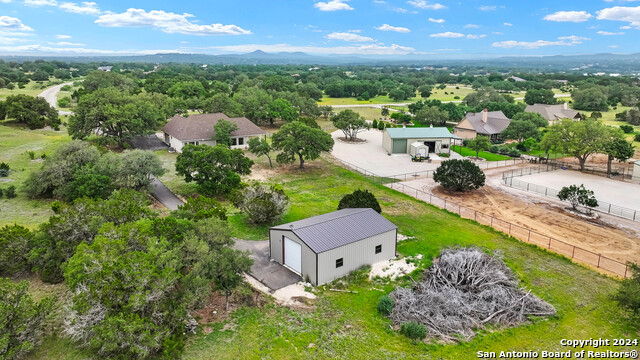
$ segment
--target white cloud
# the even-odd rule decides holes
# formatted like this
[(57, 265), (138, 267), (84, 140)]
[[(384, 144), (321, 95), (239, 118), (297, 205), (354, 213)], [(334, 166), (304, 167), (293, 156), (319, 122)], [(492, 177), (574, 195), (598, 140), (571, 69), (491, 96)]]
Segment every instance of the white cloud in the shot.
[(332, 1), (324, 2), (319, 2), (313, 5), (317, 8), (322, 11), (328, 11), (349, 10), (353, 10), (353, 8), (344, 2), (348, 2), (350, 0), (330, 0)]
[(57, 6), (58, 2), (55, 0), (24, 0), (24, 4), (30, 6)]
[(441, 33), (436, 33), (428, 35), (431, 37), (438, 38), (459, 38), (476, 39), (480, 39), (485, 37), (488, 35), (482, 34), (465, 34), (454, 32), (445, 32)]
[(514, 48), (535, 49), (547, 46), (563, 46), (570, 45), (569, 43), (562, 41), (550, 41), (540, 40), (532, 42), (522, 41), (515, 41), (511, 40), (509, 41), (495, 42), (491, 45), (494, 47), (507, 48)]
[(619, 48), (619, 45), (609, 45), (610, 48)]
[(503, 23), (504, 26), (513, 26), (513, 24), (508, 22)]
[(45, 46), (37, 44), (28, 44), (30, 45), (10, 46), (0, 46), (0, 52), (12, 54), (35, 53), (60, 53), (89, 54), (137, 54), (142, 55), (147, 54), (170, 53), (184, 53), (185, 51), (170, 49), (131, 50), (114, 50), (92, 49), (76, 47), (57, 47)]
[(86, 44), (79, 43), (65, 42), (63, 41), (61, 42), (49, 43), (53, 45), (66, 46), (85, 46)]
[(354, 33), (348, 32), (335, 32), (330, 34), (329, 35), (328, 33), (327, 38), (333, 40), (339, 40), (351, 42), (365, 42), (374, 41), (374, 39), (369, 37), (359, 35)]
[(403, 27), (399, 27), (393, 26), (386, 24), (384, 24), (378, 27), (375, 27), (375, 29), (383, 31), (390, 31), (402, 33), (409, 33), (410, 31), (410, 29)]
[(640, 29), (640, 6), (634, 7), (628, 7), (614, 6), (616, 7), (606, 8), (597, 12), (597, 19), (602, 20), (607, 20), (628, 22), (630, 26), (636, 29)]
[(25, 39), (24, 38), (20, 38), (4, 37), (0, 36), (0, 44), (13, 44), (19, 42), (25, 41)]
[(559, 11), (552, 14), (549, 14), (544, 17), (544, 20), (550, 21), (563, 22), (584, 22), (590, 19), (593, 16), (585, 11)]
[(411, 1), (407, 1), (407, 3), (417, 8), (429, 10), (435, 10), (446, 9), (447, 7), (439, 3), (431, 3), (424, 0), (409, 0)]
[(430, 22), (437, 23), (442, 24), (440, 23), (445, 23), (446, 21), (445, 19), (441, 19), (429, 18), (428, 21)]
[(632, 27), (627, 25), (623, 26), (620, 26), (620, 29), (627, 30), (632, 29)]
[(76, 3), (69, 2), (65, 2), (60, 4), (59, 8), (67, 12), (81, 14), (92, 15), (96, 16), (102, 13), (98, 6), (96, 2), (83, 2), (79, 5)]
[(386, 1), (382, 0), (373, 0), (374, 3), (379, 4), (386, 4)]
[(484, 6), (480, 6), (478, 9), (482, 11), (495, 11), (497, 8), (497, 6), (493, 6), (483, 5)]
[(505, 33), (501, 32), (492, 32), (492, 34), (497, 35), (502, 35)]
[(415, 52), (414, 48), (393, 44), (389, 46), (385, 46), (378, 44), (366, 44), (345, 46), (333, 47), (305, 46), (298, 46), (287, 44), (272, 44), (268, 45), (254, 44), (246, 44), (242, 45), (215, 46), (208, 48), (227, 53), (242, 53), (260, 50), (268, 52), (303, 52), (313, 54), (322, 54), (355, 55), (359, 54), (376, 55), (403, 55)]
[(21, 20), (17, 18), (6, 16), (0, 16), (0, 31), (7, 32), (23, 32), (27, 31), (28, 32), (33, 31), (33, 28), (23, 24)]
[(586, 37), (572, 35), (570, 36), (564, 36), (558, 37), (556, 41), (539, 40), (531, 42), (525, 41), (518, 41), (512, 40), (499, 42), (495, 42), (491, 45), (494, 47), (507, 48), (513, 48), (536, 49), (541, 47), (552, 46), (571, 46), (583, 43), (582, 42), (590, 39)]
[(12, 1), (10, 0), (0, 0), (0, 2), (5, 3), (9, 3)]
[(580, 44), (584, 41), (586, 41), (591, 40), (591, 39), (587, 37), (571, 35), (572, 36), (566, 36), (558, 37), (559, 40), (567, 40), (574, 44)]
[(73, 36), (61, 34), (57, 34), (56, 37), (58, 39), (69, 39)]
[(626, 34), (623, 32), (614, 32), (602, 31), (598, 31), (597, 34), (607, 36), (622, 35)]
[(431, 37), (438, 37), (455, 38), (459, 38), (464, 37), (464, 34), (451, 32), (452, 31), (448, 31), (446, 32), (434, 34), (428, 35)]
[(431, 37), (442, 38), (460, 38), (465, 37), (465, 35), (461, 33), (451, 32), (445, 32), (443, 33), (437, 33), (428, 35)]
[(478, 28), (481, 26), (474, 24), (468, 24), (463, 27), (465, 28)]
[(194, 15), (186, 13), (182, 14), (177, 14), (160, 10), (153, 10), (148, 12), (144, 10), (131, 8), (123, 13), (107, 13), (102, 15), (95, 21), (98, 25), (108, 27), (152, 27), (167, 33), (175, 33), (191, 35), (242, 35), (251, 34), (251, 32), (235, 25), (212, 24), (208, 25), (200, 25), (189, 21)]

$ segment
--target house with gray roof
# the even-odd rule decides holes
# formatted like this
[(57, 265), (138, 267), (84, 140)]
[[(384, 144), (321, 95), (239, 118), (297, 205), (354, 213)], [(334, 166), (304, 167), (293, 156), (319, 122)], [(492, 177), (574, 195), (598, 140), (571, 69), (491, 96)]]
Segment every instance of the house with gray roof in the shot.
[(273, 227), (269, 231), (270, 259), (283, 265), (314, 285), (321, 285), (342, 277), (363, 266), (385, 261), (396, 257), (397, 226), (371, 208), (349, 208)]
[(267, 133), (245, 117), (235, 118), (230, 118), (222, 113), (213, 113), (209, 114), (196, 114), (185, 117), (176, 115), (168, 121), (162, 130), (164, 134), (163, 141), (177, 152), (181, 152), (183, 147), (188, 144), (216, 146), (216, 142), (213, 138), (215, 134), (214, 126), (222, 119), (235, 123), (239, 129), (231, 133), (232, 148), (246, 148), (250, 138), (264, 135)]
[(525, 110), (525, 112), (537, 113), (547, 120), (548, 120), (550, 125), (552, 125), (559, 120), (564, 119), (582, 120), (583, 116), (577, 111), (569, 108), (566, 102), (562, 104), (553, 105), (541, 104), (528, 105)]
[(453, 128), (453, 133), (463, 139), (474, 139), (479, 135), (487, 136), (492, 140), (497, 140), (499, 136), (509, 125), (511, 121), (510, 119), (506, 117), (502, 111), (488, 111), (485, 108), (482, 112), (476, 113), (467, 113), (464, 119), (457, 125)]
[(420, 155), (425, 157), (432, 153), (439, 154), (444, 153), (449, 155), (451, 147), (456, 144), (456, 140), (462, 140), (461, 138), (453, 134), (445, 127), (417, 127), (407, 127), (403, 128), (388, 128), (383, 131), (383, 147), (388, 154), (404, 154), (409, 153), (412, 155)]

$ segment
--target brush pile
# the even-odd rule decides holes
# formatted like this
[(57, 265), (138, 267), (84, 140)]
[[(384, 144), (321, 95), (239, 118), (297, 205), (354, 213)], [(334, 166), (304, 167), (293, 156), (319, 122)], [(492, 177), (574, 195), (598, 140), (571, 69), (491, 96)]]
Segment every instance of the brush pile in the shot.
[(390, 294), (396, 303), (389, 317), (396, 324), (414, 321), (425, 325), (429, 335), (450, 341), (469, 340), (474, 337), (475, 331), (489, 324), (501, 327), (516, 326), (527, 321), (529, 316), (553, 316), (557, 313), (554, 307), (527, 291), (518, 287), (518, 283), (513, 273), (505, 264), (499, 255), (489, 255), (476, 248), (443, 249), (440, 256), (428, 270), (423, 281), (415, 285), (413, 289), (400, 287)]

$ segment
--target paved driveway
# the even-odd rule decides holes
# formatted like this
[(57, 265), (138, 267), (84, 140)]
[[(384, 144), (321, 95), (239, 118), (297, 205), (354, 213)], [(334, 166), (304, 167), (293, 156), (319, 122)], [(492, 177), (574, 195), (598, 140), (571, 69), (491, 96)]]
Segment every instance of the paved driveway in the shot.
[[(339, 130), (331, 134), (335, 143), (331, 154), (338, 159), (354, 165), (376, 175), (384, 176), (388, 176), (419, 172), (430, 170), (434, 170), (439, 166), (441, 161), (435, 160), (431, 163), (423, 162), (411, 162), (411, 156), (407, 154), (398, 154), (388, 155), (382, 146), (382, 131), (376, 130), (371, 130), (358, 134), (358, 137), (367, 141), (366, 143), (353, 144), (337, 140), (345, 135)], [(435, 157), (432, 153), (431, 157)]]
[(239, 239), (235, 239), (235, 248), (239, 250), (247, 250), (251, 252), (250, 257), (255, 261), (251, 268), (251, 275), (255, 278), (274, 291), (296, 283), (302, 280), (300, 276), (294, 273), (285, 267), (275, 262), (269, 261), (269, 241), (252, 241)]
[(152, 179), (151, 188), (151, 194), (161, 203), (171, 210), (177, 210), (179, 206), (185, 203), (174, 194), (158, 179), (154, 176)]

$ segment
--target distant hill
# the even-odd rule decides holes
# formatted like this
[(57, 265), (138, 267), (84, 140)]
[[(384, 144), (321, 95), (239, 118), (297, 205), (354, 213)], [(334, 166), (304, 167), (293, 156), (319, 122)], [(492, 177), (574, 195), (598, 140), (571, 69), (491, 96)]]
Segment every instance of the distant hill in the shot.
[(412, 54), (400, 57), (396, 56), (352, 56), (330, 55), (324, 56), (312, 55), (300, 52), (291, 52), (269, 53), (258, 50), (250, 53), (217, 55), (173, 53), (146, 55), (114, 56), (61, 56), (57, 55), (45, 56), (39, 55), (17, 56), (6, 56), (0, 55), (0, 59), (8, 61), (22, 61), (42, 59), (56, 60), (68, 62), (93, 62), (106, 64), (120, 62), (157, 63), (175, 63), (221, 65), (349, 65), (410, 66), (414, 67), (431, 66), (466, 66), (489, 67), (543, 71), (617, 72), (625, 74), (636, 74), (640, 72), (640, 53), (624, 54), (612, 54), (608, 53), (567, 55), (535, 56), (519, 56), (493, 57), (489, 55), (468, 55), (463, 59), (430, 58), (424, 55)]

